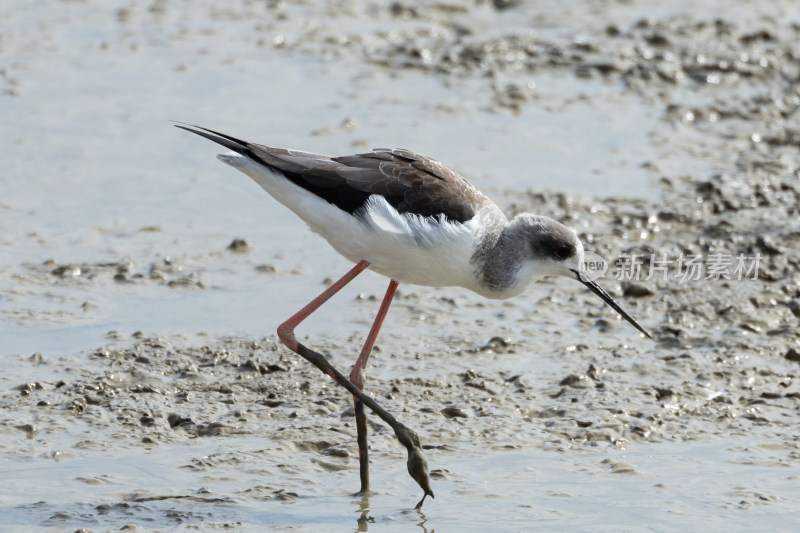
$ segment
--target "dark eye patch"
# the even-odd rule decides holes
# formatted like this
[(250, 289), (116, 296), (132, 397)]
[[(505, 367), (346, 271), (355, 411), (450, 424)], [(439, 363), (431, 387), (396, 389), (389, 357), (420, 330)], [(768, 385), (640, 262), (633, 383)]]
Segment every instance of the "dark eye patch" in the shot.
[(532, 228), (530, 241), (529, 241), (533, 258), (544, 260), (548, 260), (563, 261), (574, 256), (577, 250), (577, 240), (572, 232), (564, 227), (559, 227), (554, 221), (551, 226), (543, 230), (539, 227)]
[(565, 245), (559, 245), (554, 249), (554, 254), (557, 259), (563, 260), (569, 257), (572, 253), (572, 247)]

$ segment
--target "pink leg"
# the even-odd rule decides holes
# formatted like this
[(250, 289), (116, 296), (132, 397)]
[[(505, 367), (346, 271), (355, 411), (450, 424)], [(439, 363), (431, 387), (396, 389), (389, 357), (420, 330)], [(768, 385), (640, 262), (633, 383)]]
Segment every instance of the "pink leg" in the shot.
[(294, 334), (294, 329), (304, 320), (364, 270), (369, 267), (369, 262), (363, 260), (358, 263), (351, 270), (322, 293), (299, 311), (278, 327), (277, 333), (280, 340), (289, 348), (293, 351), (298, 352), (298, 342)]
[(386, 292), (383, 300), (361, 352), (350, 374), (350, 379), (359, 389), (363, 390), (365, 375), (365, 368), (372, 350), (376, 342), (378, 335), (388, 311), (398, 285), (397, 281), (391, 280)]
[[(278, 327), (278, 337), (287, 347), (304, 358), (341, 385), (364, 405), (368, 407), (393, 429), (400, 443), (407, 449), (408, 455), (407, 468), (410, 475), (424, 491), (423, 499), (416, 505), (420, 508), (427, 495), (433, 495), (430, 485), (427, 462), (422, 454), (419, 438), (415, 432), (397, 420), (373, 399), (332, 366), (324, 356), (297, 341), (293, 329), (369, 266), (369, 262), (362, 260), (353, 267), (349, 272), (302, 309)], [(387, 311), (397, 283), (392, 281), (380, 310), (357, 364), (363, 367), (373, 346), (379, 330)]]
[[(350, 380), (359, 390), (363, 390), (365, 382), (365, 370), (369, 357), (377, 339), (380, 329), (388, 311), (398, 285), (397, 281), (391, 279), (383, 300), (361, 352), (350, 374)], [(367, 418), (363, 403), (358, 398), (354, 397), (357, 434), (357, 441), (359, 450), (361, 493), (369, 491), (369, 468), (367, 434)]]

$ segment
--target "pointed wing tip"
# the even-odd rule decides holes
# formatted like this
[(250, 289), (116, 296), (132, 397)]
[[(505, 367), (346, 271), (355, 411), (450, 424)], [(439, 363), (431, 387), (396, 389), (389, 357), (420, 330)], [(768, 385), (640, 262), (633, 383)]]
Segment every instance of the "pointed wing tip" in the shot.
[(198, 135), (240, 154), (245, 155), (248, 153), (248, 143), (239, 139), (202, 127), (190, 124), (182, 123), (178, 123), (173, 125), (178, 128)]
[(194, 132), (197, 130), (205, 130), (205, 128), (192, 124), (187, 123), (180, 121), (174, 120), (170, 120), (170, 121), (174, 127), (182, 129), (187, 131)]

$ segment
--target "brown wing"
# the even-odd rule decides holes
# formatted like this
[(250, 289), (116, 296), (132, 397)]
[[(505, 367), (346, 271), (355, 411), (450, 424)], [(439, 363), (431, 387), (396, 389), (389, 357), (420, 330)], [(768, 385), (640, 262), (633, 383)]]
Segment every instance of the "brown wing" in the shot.
[(349, 156), (329, 158), (324, 156), (249, 144), (248, 147), (260, 162), (280, 172), (296, 184), (344, 210), (351, 213), (362, 207), (371, 195), (380, 195), (400, 213), (412, 213), (424, 216), (443, 216), (451, 221), (464, 222), (471, 219), (479, 207), (489, 200), (455, 172), (431, 158), (403, 149), (377, 149), (371, 152)]
[(352, 213), (361, 208), (371, 195), (380, 195), (400, 213), (412, 213), (424, 216), (443, 216), (452, 221), (465, 222), (473, 217), (477, 209), (489, 201), (486, 197), (455, 172), (431, 158), (403, 149), (376, 149), (368, 153), (332, 158), (312, 153), (276, 148), (250, 143), (204, 128), (191, 129), (178, 126), (247, 156), (281, 174), (294, 183), (346, 211)]

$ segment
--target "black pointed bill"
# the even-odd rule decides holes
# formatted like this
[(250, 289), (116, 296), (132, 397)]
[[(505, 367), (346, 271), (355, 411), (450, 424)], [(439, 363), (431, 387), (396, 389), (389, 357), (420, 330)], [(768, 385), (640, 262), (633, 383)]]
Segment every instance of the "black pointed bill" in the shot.
[(649, 338), (653, 338), (651, 334), (632, 317), (618, 305), (612, 297), (601, 287), (593, 280), (588, 279), (577, 270), (573, 270), (577, 279), (598, 296), (607, 304), (643, 334)]

